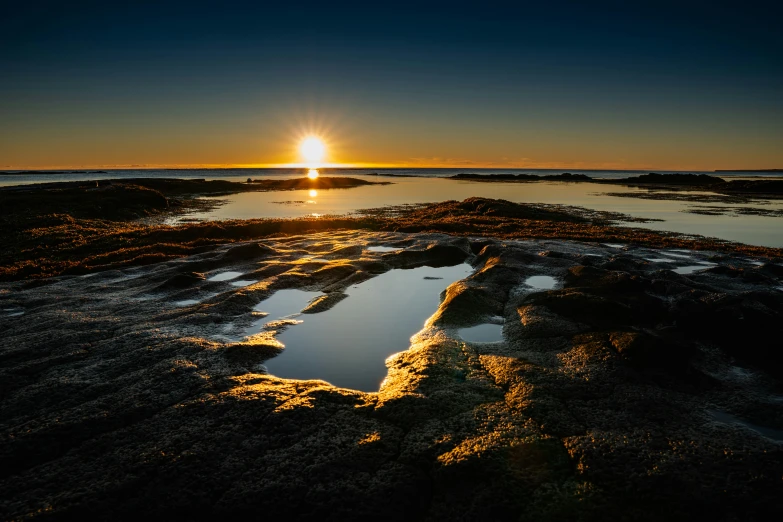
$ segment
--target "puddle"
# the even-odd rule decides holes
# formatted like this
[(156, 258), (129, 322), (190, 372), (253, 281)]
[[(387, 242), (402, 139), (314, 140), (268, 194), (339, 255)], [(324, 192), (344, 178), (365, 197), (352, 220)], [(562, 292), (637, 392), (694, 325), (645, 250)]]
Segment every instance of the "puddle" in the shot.
[[(336, 386), (371, 392), (377, 391), (387, 372), (385, 361), (390, 355), (407, 349), (410, 345), (410, 337), (420, 331), (426, 321), (437, 309), (440, 303), (440, 293), (454, 281), (465, 278), (473, 272), (467, 263), (455, 266), (438, 268), (422, 267), (407, 270), (395, 269), (347, 289), (348, 297), (325, 312), (298, 316), (302, 323), (290, 327), (276, 337), (286, 346), (282, 354), (265, 362), (269, 373), (283, 378), (324, 380)], [(288, 310), (278, 311), (267, 305), (283, 291), (258, 305), (257, 310), (271, 312), (263, 323), (300, 310), (318, 293), (309, 292), (309, 296), (302, 295), (293, 304), (294, 294), (287, 297)]]
[(684, 275), (692, 274), (698, 271), (704, 270), (716, 265), (712, 264), (702, 263), (698, 265), (692, 265), (674, 268), (673, 271), (679, 274)]
[(371, 246), (366, 248), (366, 250), (374, 252), (385, 252), (398, 251), (402, 249), (399, 247), (376, 246)]
[(548, 276), (531, 276), (525, 280), (524, 284), (533, 288), (537, 290), (549, 290), (554, 289), (557, 283), (556, 279), (552, 277)]
[(693, 258), (691, 257), (693, 256), (684, 254), (669, 252), (661, 252), (661, 254), (672, 257), (683, 258), (688, 259)]
[(174, 302), (175, 305), (179, 307), (191, 306), (200, 303), (200, 300), (196, 299), (186, 299), (188, 300), (183, 300)]
[(718, 410), (709, 410), (708, 412), (715, 421), (725, 424), (736, 425), (749, 429), (769, 439), (777, 441), (783, 441), (783, 430), (778, 430), (762, 426), (755, 425), (728, 413)]
[(502, 332), (502, 325), (496, 324), (482, 324), (477, 326), (461, 329), (458, 331), (458, 335), (464, 340), (470, 342), (493, 343), (503, 341)]
[(242, 287), (249, 286), (249, 285), (257, 283), (259, 281), (253, 280), (237, 280), (230, 283), (233, 286), (238, 287)]
[(677, 261), (672, 259), (658, 258), (642, 258), (644, 259), (651, 262), (672, 263), (676, 262)]
[(23, 315), (25, 313), (23, 309), (15, 308), (8, 308), (2, 310), (2, 315), (6, 317), (15, 317)]
[(214, 282), (219, 282), (226, 281), (234, 279), (243, 275), (243, 272), (230, 271), (226, 271), (228, 272), (223, 272), (215, 275), (207, 279), (207, 281)]
[(270, 322), (288, 318), (299, 315), (302, 309), (304, 309), (311, 300), (319, 296), (324, 295), (320, 292), (295, 289), (284, 289), (276, 292), (270, 297), (254, 307), (254, 313), (262, 312), (267, 314), (263, 319), (256, 321), (246, 335), (252, 335), (261, 332), (266, 324)]
[(623, 244), (605, 243), (603, 244), (609, 247), (618, 249), (621, 248), (625, 247), (625, 245)]

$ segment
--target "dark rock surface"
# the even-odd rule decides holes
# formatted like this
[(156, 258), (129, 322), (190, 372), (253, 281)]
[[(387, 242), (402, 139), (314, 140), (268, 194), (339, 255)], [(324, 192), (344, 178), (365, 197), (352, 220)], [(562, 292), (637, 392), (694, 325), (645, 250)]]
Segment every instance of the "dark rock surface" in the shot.
[[(140, 267), (48, 279), (47, 284), (5, 283), (0, 285), (0, 513), (2, 519), (179, 519), (277, 518), (301, 520), (766, 520), (783, 509), (783, 398), (780, 351), (783, 332), (783, 284), (778, 264), (759, 265), (741, 255), (657, 250), (562, 241), (506, 241), (427, 234), (328, 232), (222, 247), (182, 259)], [(240, 335), (253, 319), (253, 307), (282, 288), (321, 290), (327, 296), (308, 305), (307, 313), (321, 313), (345, 299), (349, 287), (394, 268), (459, 263), (472, 262), (474, 274), (445, 290), (440, 307), (408, 345), (386, 361), (390, 374), (377, 394), (340, 389), (321, 381), (288, 381), (264, 373), (260, 363), (284, 350), (271, 330), (244, 339)], [(503, 343), (465, 343), (456, 330), (499, 317), (505, 319)], [(241, 288), (205, 278), (230, 269), (258, 282)], [(555, 290), (537, 291), (524, 283), (533, 275), (548, 275), (559, 281)], [(711, 261), (718, 266), (688, 275), (676, 274), (673, 268)], [(365, 246), (387, 243), (402, 250), (370, 253)], [(671, 262), (649, 261), (669, 255)]]

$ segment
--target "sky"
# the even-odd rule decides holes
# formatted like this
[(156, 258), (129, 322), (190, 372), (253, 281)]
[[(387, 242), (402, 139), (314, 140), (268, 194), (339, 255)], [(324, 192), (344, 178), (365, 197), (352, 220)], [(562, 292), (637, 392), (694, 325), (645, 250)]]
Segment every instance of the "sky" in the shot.
[(326, 164), (364, 166), (702, 170), (783, 168), (783, 38), (780, 32), (781, 2), (489, 2), (198, 2), (35, 2), (3, 6), (0, 16), (0, 169), (195, 166), (274, 166), (301, 163), (296, 145), (307, 135), (319, 136), (327, 145)]

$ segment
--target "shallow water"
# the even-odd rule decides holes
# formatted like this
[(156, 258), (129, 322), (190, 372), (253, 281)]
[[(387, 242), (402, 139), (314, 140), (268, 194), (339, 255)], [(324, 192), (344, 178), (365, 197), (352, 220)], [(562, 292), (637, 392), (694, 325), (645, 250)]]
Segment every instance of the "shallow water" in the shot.
[(550, 290), (555, 288), (557, 284), (557, 280), (550, 276), (531, 276), (525, 280), (524, 284), (537, 290)]
[[(101, 172), (77, 172), (61, 173), (47, 172), (5, 175), (0, 175), (0, 186), (6, 186), (71, 181), (83, 181), (105, 179), (159, 178), (218, 179), (243, 182), (248, 178), (269, 178), (302, 177), (306, 171), (301, 168), (225, 168), (213, 169), (94, 169)], [(568, 169), (476, 169), (459, 167), (461, 168), (334, 168), (320, 170), (323, 175), (336, 176), (358, 176), (374, 174), (388, 174), (418, 177), (446, 177), (461, 173), (480, 174), (512, 173), (519, 174), (546, 175), (560, 174), (566, 171), (576, 174), (584, 174), (594, 178), (615, 179), (643, 174), (647, 174), (650, 170), (590, 170)], [(740, 179), (766, 179), (780, 177), (780, 173), (770, 172), (737, 171), (735, 172), (721, 172), (718, 176), (723, 178)], [(716, 174), (711, 171), (657, 171), (661, 174), (671, 173)], [(0, 169), (0, 173), (11, 172), (19, 172), (12, 169)]]
[[(375, 181), (387, 181), (394, 184), (383, 186), (368, 186), (342, 190), (293, 191), (244, 193), (213, 198), (226, 204), (212, 211), (191, 214), (171, 219), (170, 223), (178, 223), (185, 219), (219, 220), (270, 217), (288, 218), (309, 215), (345, 214), (361, 209), (404, 204), (461, 200), (475, 196), (504, 199), (519, 203), (544, 203), (580, 206), (590, 209), (624, 213), (636, 217), (663, 219), (663, 222), (632, 223), (627, 226), (708, 236), (762, 246), (783, 247), (783, 236), (780, 232), (781, 218), (750, 215), (705, 215), (682, 212), (693, 207), (694, 203), (682, 201), (666, 201), (610, 196), (606, 192), (627, 193), (648, 193), (648, 189), (616, 185), (598, 186), (586, 183), (546, 182), (520, 183), (491, 183), (449, 180), (442, 177), (460, 173), (490, 174), (500, 172), (528, 173), (542, 175), (563, 173), (563, 170), (491, 169), (332, 169), (322, 173), (329, 176), (353, 176)], [(0, 176), (0, 186), (38, 183), (136, 177), (245, 180), (249, 177), (289, 178), (303, 176), (303, 169), (204, 169), (200, 170), (113, 170), (98, 174), (41, 174)], [(619, 178), (646, 173), (634, 171), (587, 171), (571, 170), (572, 173), (584, 173), (595, 178)], [(765, 200), (738, 206), (783, 211), (783, 200)], [(747, 178), (741, 173), (720, 173), (723, 178)], [(717, 207), (736, 207), (736, 204), (709, 203)], [(382, 176), (386, 173), (411, 177)], [(378, 172), (381, 176), (369, 175)]]
[(502, 332), (502, 325), (496, 324), (482, 324), (473, 327), (461, 329), (458, 331), (458, 335), (464, 340), (470, 342), (492, 343), (503, 341)]
[[(282, 354), (267, 361), (266, 365), (270, 374), (284, 378), (325, 380), (336, 386), (367, 391), (377, 391), (387, 372), (384, 362), (386, 358), (409, 347), (411, 336), (420, 331), (426, 321), (439, 307), (441, 293), (454, 281), (467, 277), (473, 270), (468, 264), (456, 266), (436, 268), (422, 267), (406, 270), (392, 270), (348, 289), (348, 297), (336, 304), (332, 309), (317, 314), (302, 314), (295, 318), (303, 322), (291, 326), (276, 337), (286, 346)], [(270, 305), (271, 301), (282, 292), (278, 292), (257, 306), (258, 310), (271, 313), (255, 327), (260, 331), (262, 324), (299, 311), (316, 295), (286, 294)]]
[(679, 274), (684, 275), (692, 274), (696, 272), (708, 269), (717, 265), (710, 263), (702, 263), (695, 265), (691, 265), (679, 267), (673, 269), (674, 272)]
[(265, 325), (272, 321), (291, 318), (299, 316), (302, 309), (304, 309), (311, 300), (324, 294), (320, 292), (299, 290), (300, 289), (283, 289), (276, 292), (270, 297), (254, 307), (254, 312), (267, 314), (264, 318), (256, 321), (246, 335), (252, 335), (262, 331)]
[(179, 307), (191, 306), (199, 303), (201, 301), (197, 299), (185, 299), (187, 300), (176, 301), (174, 304)]
[[(190, 214), (185, 217), (212, 220), (258, 218), (262, 217), (289, 218), (313, 215), (347, 214), (362, 209), (395, 205), (425, 203), (449, 200), (463, 200), (473, 196), (501, 199), (519, 203), (540, 203), (569, 205), (604, 211), (618, 212), (641, 218), (663, 219), (663, 222), (629, 223), (628, 226), (701, 235), (765, 246), (783, 246), (783, 234), (780, 234), (781, 218), (758, 216), (705, 215), (682, 212), (691, 206), (690, 202), (653, 200), (611, 196), (604, 192), (633, 193), (647, 192), (646, 189), (618, 186), (598, 186), (587, 183), (543, 182), (527, 183), (492, 183), (461, 181), (429, 177), (404, 178), (373, 176), (364, 179), (392, 182), (392, 185), (377, 185), (338, 190), (317, 190), (317, 197), (310, 197), (309, 190), (278, 192), (250, 192), (212, 198), (225, 204), (209, 212)], [(745, 204), (741, 206), (783, 210), (783, 200), (771, 200), (764, 203)], [(306, 200), (308, 204), (279, 204)]]
[(231, 285), (237, 287), (243, 287), (248, 286), (254, 284), (258, 282), (257, 280), (237, 280), (229, 282)]
[(206, 280), (208, 281), (213, 282), (219, 282), (228, 281), (244, 275), (242, 272), (230, 271), (225, 271), (227, 272), (222, 272), (212, 276)]
[(401, 249), (399, 247), (377, 246), (371, 246), (366, 248), (366, 250), (374, 252), (388, 252), (397, 251)]

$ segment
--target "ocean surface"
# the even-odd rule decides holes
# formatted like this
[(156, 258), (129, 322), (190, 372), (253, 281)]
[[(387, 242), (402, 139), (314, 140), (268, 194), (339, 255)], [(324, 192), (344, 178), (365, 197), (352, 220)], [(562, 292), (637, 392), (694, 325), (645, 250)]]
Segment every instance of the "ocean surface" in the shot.
[[(505, 173), (544, 175), (559, 174), (563, 172), (582, 173), (594, 178), (616, 179), (643, 174), (649, 171), (584, 170), (475, 169), (319, 169), (322, 176), (351, 176), (392, 183), (337, 190), (306, 190), (244, 193), (210, 198), (223, 204), (214, 210), (182, 216), (169, 220), (170, 225), (192, 220), (216, 220), (262, 218), (288, 218), (344, 214), (367, 208), (465, 199), (473, 196), (503, 199), (519, 203), (540, 203), (578, 206), (594, 210), (624, 213), (634, 217), (661, 220), (645, 223), (629, 223), (624, 225), (694, 235), (701, 235), (762, 246), (783, 247), (783, 217), (739, 214), (738, 209), (783, 212), (783, 199), (759, 199), (749, 203), (706, 203), (644, 199), (612, 195), (650, 192), (645, 188), (546, 181), (534, 183), (495, 182), (491, 183), (443, 179), (458, 173), (492, 174)], [(48, 173), (0, 175), (0, 186), (67, 181), (133, 178), (138, 177), (245, 180), (249, 178), (276, 177), (302, 177), (306, 169), (199, 169), (169, 170), (111, 170), (95, 173)], [(729, 173), (691, 172), (729, 178), (783, 177), (783, 173), (735, 172)], [(724, 209), (727, 213), (720, 215), (706, 215), (691, 212), (708, 210), (708, 207)]]
[[(222, 169), (105, 169), (90, 171), (36, 171), (32, 173), (9, 170), (0, 170), (0, 186), (10, 186), (23, 184), (104, 179), (116, 179), (145, 177), (162, 178), (219, 179), (243, 181), (248, 178), (275, 177), (300, 177), (307, 169), (298, 168), (228, 168)], [(569, 172), (573, 174), (584, 174), (593, 178), (612, 179), (623, 178), (653, 172), (649, 170), (580, 170), (558, 169), (476, 169), (454, 168), (387, 168), (381, 169), (347, 168), (319, 169), (322, 175), (333, 176), (356, 176), (377, 174), (382, 175), (428, 177), (446, 177), (462, 173), (487, 175), (505, 173), (538, 175), (542, 176)], [(783, 172), (736, 171), (728, 172), (696, 171), (653, 171), (662, 174), (682, 173), (707, 174), (722, 177), (740, 178), (763, 177), (783, 177)]]

